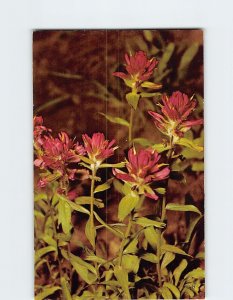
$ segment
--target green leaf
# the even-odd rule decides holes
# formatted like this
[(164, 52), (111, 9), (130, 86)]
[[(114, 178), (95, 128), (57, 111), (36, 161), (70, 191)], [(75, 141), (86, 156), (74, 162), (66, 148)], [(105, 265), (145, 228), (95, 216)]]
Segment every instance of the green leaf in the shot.
[(178, 254), (185, 256), (191, 257), (189, 256), (191, 255), (189, 255), (181, 249), (173, 245), (165, 244), (161, 246), (161, 252), (166, 253), (164, 252), (168, 252), (166, 251)]
[(165, 145), (161, 143), (159, 144), (154, 144), (152, 147), (152, 149), (157, 151), (158, 153), (162, 153), (162, 152), (170, 149), (170, 146), (165, 146)]
[(123, 188), (122, 186), (122, 191), (124, 195), (126, 195), (130, 194), (132, 190), (130, 185), (128, 183), (124, 183)]
[(68, 300), (72, 300), (72, 297), (71, 297), (69, 284), (64, 277), (61, 277), (61, 283), (63, 295), (64, 299)]
[(98, 222), (104, 226), (104, 227), (117, 236), (121, 238), (124, 238), (124, 234), (121, 231), (114, 228), (113, 228), (107, 224), (99, 217), (97, 213), (94, 212), (94, 215)]
[(153, 226), (148, 226), (150, 227), (146, 227), (144, 230), (145, 237), (146, 239), (153, 249), (157, 249), (156, 248), (158, 242), (158, 237), (159, 239), (158, 231), (157, 233)]
[(185, 297), (189, 297), (189, 299), (193, 299), (194, 295), (195, 295), (193, 291), (190, 289), (185, 287), (183, 291), (182, 292), (183, 295), (184, 293)]
[(50, 252), (57, 251), (57, 248), (53, 246), (49, 246), (42, 248), (36, 251), (35, 254), (35, 263), (37, 263), (40, 259), (41, 257)]
[(123, 168), (124, 167), (126, 163), (124, 162), (119, 162), (121, 163), (111, 164), (106, 164), (108, 163), (102, 164), (98, 167), (100, 168)]
[(199, 44), (198, 43), (194, 43), (185, 51), (181, 59), (178, 69), (177, 74), (178, 72), (178, 80), (182, 80), (186, 75), (190, 64), (197, 53), (199, 48)]
[(167, 65), (173, 53), (175, 48), (175, 44), (173, 43), (169, 43), (166, 48), (162, 56), (162, 57), (159, 62), (158, 67), (158, 73), (161, 74), (164, 72), (167, 67)]
[(136, 255), (132, 255), (126, 254), (127, 255), (123, 255), (122, 260), (122, 264), (123, 268), (129, 272), (134, 272), (135, 274), (137, 273), (139, 268), (139, 264), (140, 260), (139, 259)]
[(163, 286), (166, 287), (175, 295), (176, 299), (180, 299), (180, 292), (176, 286), (170, 283), (166, 282), (164, 282)]
[(35, 296), (35, 300), (42, 300), (49, 296), (53, 294), (58, 290), (61, 290), (61, 287), (57, 286), (53, 286), (55, 287), (43, 287), (43, 288), (42, 292), (41, 292)]
[(138, 242), (137, 238), (136, 238), (132, 240), (125, 248), (123, 252), (124, 254), (135, 253), (136, 253), (138, 249), (137, 246)]
[(139, 98), (140, 100), (140, 95), (133, 92), (126, 94), (126, 99), (129, 105), (133, 107), (135, 111), (137, 109)]
[[(90, 212), (85, 208), (80, 205), (75, 203), (76, 202), (70, 201), (68, 200), (67, 202), (73, 210), (83, 213), (90, 215)], [(76, 201), (79, 202), (79, 201), (80, 200)], [(94, 203), (95, 205), (95, 202)]]
[[(88, 196), (81, 196), (83, 197), (79, 197), (74, 200), (76, 204), (81, 205), (90, 204), (92, 200), (92, 197)], [(101, 199), (96, 199), (95, 197), (94, 201), (94, 205), (95, 205), (99, 208), (105, 207), (104, 206), (104, 202), (103, 204)], [(72, 204), (70, 202), (71, 202), (73, 201), (69, 201), (70, 205), (71, 205), (72, 208)], [(79, 208), (80, 210), (80, 207)]]
[(122, 221), (124, 220), (126, 216), (128, 216), (131, 211), (135, 208), (139, 200), (139, 198), (138, 194), (133, 191), (131, 191), (131, 193), (122, 198), (119, 204), (118, 211), (118, 217), (120, 221)]
[(91, 224), (91, 218), (89, 218), (86, 224), (85, 229), (85, 234), (87, 238), (91, 244), (94, 249), (95, 249), (95, 245), (96, 233), (96, 229), (94, 225), (95, 224)]
[(148, 98), (156, 96), (158, 93), (151, 93), (141, 92), (140, 95), (142, 98)]
[(193, 235), (194, 237), (195, 230), (197, 226), (197, 225), (199, 222), (203, 217), (204, 216), (199, 216), (199, 214), (196, 218), (192, 218), (194, 219), (190, 222), (188, 230), (186, 237), (185, 243), (190, 243), (192, 239)]
[(186, 268), (188, 264), (186, 259), (182, 259), (182, 260), (179, 265), (178, 268), (177, 266), (173, 273), (175, 280), (175, 285), (177, 286), (181, 275), (182, 273)]
[(155, 254), (151, 253), (146, 253), (144, 254), (140, 257), (144, 260), (148, 261), (152, 263), (158, 263), (159, 261), (158, 255), (157, 257)]
[(119, 117), (114, 117), (103, 113), (99, 113), (102, 115), (109, 121), (112, 123), (119, 124), (124, 126), (129, 127), (129, 122), (124, 119)]
[(142, 83), (141, 86), (145, 88), (155, 89), (159, 89), (162, 88), (162, 84), (154, 83), (152, 82), (146, 81)]
[(164, 195), (166, 193), (166, 189), (164, 188), (156, 188), (155, 191), (160, 194)]
[(195, 269), (188, 273), (184, 276), (185, 279), (189, 277), (192, 277), (196, 279), (204, 279), (205, 277), (205, 271), (199, 267)]
[(176, 143), (176, 144), (184, 146), (196, 151), (201, 152), (205, 149), (203, 147), (196, 144), (194, 140), (190, 140), (185, 138), (180, 138)]
[(110, 184), (106, 182), (106, 183), (99, 185), (95, 188), (94, 193), (96, 193), (104, 191), (109, 189), (110, 188)]
[(143, 138), (136, 138), (132, 140), (132, 144), (133, 143), (139, 144), (145, 147), (150, 146), (152, 145), (151, 141), (147, 140), (149, 139)]
[(35, 194), (34, 197), (34, 201), (36, 202), (40, 200), (46, 200), (47, 202), (48, 196), (46, 193), (38, 193), (40, 194)]
[(160, 292), (163, 298), (163, 299), (167, 299), (169, 300), (173, 299), (172, 293), (170, 291), (167, 287), (163, 286), (163, 287), (159, 289)]
[(85, 257), (85, 260), (93, 262), (96, 262), (100, 264), (105, 264), (107, 261), (104, 259), (95, 255), (89, 255)]
[(43, 234), (39, 236), (39, 239), (43, 240), (45, 242), (49, 245), (55, 247), (53, 248), (57, 248), (57, 244), (55, 240), (50, 236), (47, 234)]
[(143, 34), (145, 38), (148, 42), (152, 42), (153, 40), (153, 35), (151, 30), (143, 30)]
[(84, 162), (90, 165), (93, 164), (95, 163), (90, 159), (84, 156), (80, 155), (79, 154), (79, 158)]
[(166, 205), (166, 210), (179, 211), (192, 212), (199, 213), (197, 214), (202, 215), (198, 208), (193, 205), (184, 205), (180, 204), (170, 203)]
[(204, 171), (204, 162), (200, 162), (202, 161), (198, 162), (194, 162), (192, 165), (192, 169), (193, 171), (198, 172)]
[(165, 269), (175, 258), (175, 254), (172, 252), (165, 252), (165, 254), (164, 254), (161, 266), (161, 269)]
[(69, 234), (70, 230), (72, 229), (71, 218), (71, 208), (69, 204), (64, 200), (60, 197), (59, 202), (57, 206), (58, 214), (58, 224), (61, 224), (63, 231), (65, 234)]
[(83, 280), (89, 284), (91, 284), (96, 281), (97, 277), (97, 274), (95, 268), (90, 264), (81, 259), (81, 258), (70, 253), (68, 254), (65, 250), (61, 250), (63, 257), (70, 261), (75, 270)]
[(129, 287), (128, 274), (124, 268), (121, 267), (123, 266), (115, 266), (114, 270), (114, 274), (116, 278), (119, 283), (119, 284), (122, 288), (125, 294), (126, 299), (131, 299), (131, 296), (129, 291)]
[(140, 217), (135, 220), (135, 223), (144, 227), (153, 226), (157, 228), (163, 228), (167, 225), (165, 223), (157, 221), (152, 220), (145, 217)]
[(114, 178), (113, 183), (113, 185), (116, 191), (122, 194), (122, 192), (123, 184), (118, 180)]

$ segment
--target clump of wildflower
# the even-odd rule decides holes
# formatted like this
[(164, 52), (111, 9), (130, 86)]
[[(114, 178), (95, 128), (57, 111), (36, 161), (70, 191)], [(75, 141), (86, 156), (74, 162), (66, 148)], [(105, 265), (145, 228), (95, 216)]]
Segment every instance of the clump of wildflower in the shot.
[(168, 136), (173, 139), (173, 142), (177, 142), (192, 126), (199, 125), (203, 124), (203, 119), (191, 120), (190, 121), (189, 116), (196, 107), (197, 103), (195, 99), (189, 99), (187, 95), (178, 91), (173, 93), (171, 97), (167, 97), (166, 95), (163, 95), (162, 100), (162, 105), (160, 102), (159, 106), (161, 107), (161, 113), (157, 113), (152, 111), (147, 112), (153, 117), (155, 125), (162, 133)]
[(136, 152), (135, 148), (131, 148), (128, 152), (128, 160), (126, 166), (128, 173), (126, 173), (118, 169), (113, 169), (113, 172), (116, 177), (121, 180), (128, 183), (132, 188), (136, 188), (140, 194), (144, 194), (148, 197), (157, 201), (158, 197), (154, 191), (150, 188), (149, 184), (155, 181), (159, 181), (163, 180), (167, 178), (170, 172), (169, 168), (167, 167), (162, 168), (162, 165), (158, 163), (161, 157), (157, 152), (150, 149), (142, 149)]
[(94, 133), (90, 138), (87, 134), (83, 134), (82, 136), (84, 144), (85, 151), (87, 152), (89, 158), (97, 167), (105, 160), (114, 154), (114, 151), (118, 148), (117, 146), (113, 147), (115, 140), (112, 140), (110, 143), (107, 139), (106, 141), (103, 133)]
[(125, 67), (127, 72), (126, 73), (122, 72), (114, 72), (113, 75), (118, 77), (124, 80), (129, 87), (134, 87), (135, 85), (136, 89), (142, 82), (146, 81), (152, 76), (153, 72), (157, 66), (158, 65), (158, 61), (154, 58), (149, 59), (146, 54), (146, 53), (142, 51), (138, 51), (133, 55), (125, 54), (126, 67)]

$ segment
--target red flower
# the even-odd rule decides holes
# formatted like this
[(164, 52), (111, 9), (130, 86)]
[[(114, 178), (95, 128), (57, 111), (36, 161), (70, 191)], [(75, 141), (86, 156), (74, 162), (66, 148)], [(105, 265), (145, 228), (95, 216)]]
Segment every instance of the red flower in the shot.
[(77, 169), (68, 168), (70, 163), (75, 163), (80, 162), (79, 155), (84, 155), (85, 151), (83, 147), (77, 143), (74, 143), (68, 136), (65, 132), (61, 132), (58, 136), (58, 138), (54, 138), (51, 136), (45, 136), (41, 145), (40, 152), (37, 153), (37, 159), (35, 159), (34, 164), (41, 169), (46, 169), (50, 171), (47, 176), (44, 177), (39, 183), (40, 186), (44, 186), (49, 182), (53, 181), (65, 175), (71, 180), (74, 180)]
[(83, 134), (82, 137), (84, 142), (84, 146), (87, 153), (90, 159), (95, 163), (101, 164), (103, 161), (114, 154), (114, 150), (118, 148), (119, 147), (112, 147), (116, 140), (112, 140), (110, 143), (107, 139), (106, 141), (103, 133), (94, 133), (90, 138), (87, 134)]
[(35, 116), (33, 120), (34, 129), (33, 133), (34, 139), (34, 143), (35, 147), (39, 149), (43, 143), (44, 136), (49, 135), (50, 135), (51, 131), (51, 129), (49, 129), (43, 125), (43, 118), (40, 116)]
[(144, 194), (149, 197), (156, 200), (159, 198), (155, 193), (149, 186), (151, 182), (163, 180), (167, 178), (170, 172), (168, 167), (161, 169), (161, 165), (158, 162), (161, 156), (157, 152), (150, 149), (140, 149), (137, 154), (135, 148), (131, 148), (128, 152), (128, 161), (126, 166), (128, 173), (122, 171), (117, 169), (113, 169), (113, 172), (116, 177), (121, 180), (128, 183), (133, 187), (137, 188), (140, 194)]
[(136, 83), (136, 86), (139, 86), (141, 82), (148, 80), (152, 75), (154, 70), (159, 62), (154, 58), (148, 59), (146, 53), (142, 51), (138, 51), (133, 55), (128, 55), (127, 53), (125, 54), (126, 68), (127, 73), (119, 72), (114, 72), (113, 75), (121, 78), (124, 80), (132, 80), (132, 82)]
[(155, 124), (160, 131), (164, 134), (170, 136), (168, 137), (173, 137), (175, 143), (181, 137), (183, 136), (185, 132), (189, 130), (193, 125), (199, 125), (203, 124), (203, 119), (193, 120), (189, 120), (188, 118), (191, 113), (196, 107), (196, 100), (190, 100), (186, 94), (182, 94), (182, 93), (178, 91), (173, 93), (169, 99), (165, 94), (162, 98), (163, 104), (160, 104), (161, 110), (161, 114), (151, 111), (147, 112), (153, 117)]

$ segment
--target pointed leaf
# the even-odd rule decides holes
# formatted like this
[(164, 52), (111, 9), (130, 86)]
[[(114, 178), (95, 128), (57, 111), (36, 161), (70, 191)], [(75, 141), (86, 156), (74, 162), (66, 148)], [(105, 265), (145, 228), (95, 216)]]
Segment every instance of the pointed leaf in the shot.
[(159, 89), (162, 88), (162, 84), (150, 82), (148, 81), (143, 82), (141, 85), (141, 86), (145, 88), (155, 89)]
[(158, 255), (157, 257), (155, 254), (151, 253), (146, 253), (144, 254), (140, 257), (144, 260), (148, 261), (152, 263), (158, 263), (159, 261)]
[(72, 229), (71, 218), (71, 208), (69, 204), (67, 202), (60, 198), (57, 206), (58, 212), (58, 224), (61, 224), (63, 231), (65, 234), (69, 234), (70, 230)]
[(163, 286), (166, 287), (175, 295), (176, 299), (180, 299), (180, 292), (176, 286), (170, 283), (166, 282), (165, 282)]
[(191, 271), (184, 276), (185, 279), (189, 277), (192, 277), (196, 279), (204, 279), (205, 277), (205, 271), (199, 267)]
[(135, 111), (137, 109), (139, 98), (140, 100), (140, 95), (132, 92), (127, 94), (126, 95), (126, 99), (129, 105), (133, 107)]
[(139, 264), (140, 260), (139, 259), (136, 255), (132, 255), (126, 254), (127, 255), (123, 255), (122, 260), (122, 264), (123, 268), (129, 272), (134, 272), (135, 274), (137, 273), (139, 268)]
[(178, 268), (177, 266), (173, 273), (175, 280), (175, 285), (177, 286), (181, 275), (182, 273), (186, 268), (188, 264), (186, 259), (182, 259), (182, 260), (179, 265)]
[(124, 119), (119, 117), (114, 117), (103, 113), (99, 113), (102, 115), (109, 121), (112, 123), (119, 124), (124, 126), (129, 127), (129, 122)]
[(158, 231), (157, 233), (153, 226), (148, 226), (150, 227), (146, 227), (144, 230), (145, 237), (146, 239), (153, 249), (157, 249), (156, 248), (158, 242), (159, 236)]
[(123, 168), (124, 167), (126, 163), (124, 162), (119, 162), (121, 163), (111, 164), (106, 164), (108, 163), (102, 164), (98, 167), (100, 168)]
[(120, 266), (115, 266), (114, 270), (114, 274), (116, 278), (119, 283), (119, 284), (122, 288), (125, 294), (126, 299), (131, 299), (131, 297), (129, 291), (129, 287), (128, 274), (124, 268)]
[(185, 51), (181, 59), (178, 69), (177, 74), (178, 72), (178, 80), (179, 80), (183, 79), (186, 75), (188, 70), (188, 68), (193, 59), (197, 53), (199, 48), (199, 44), (198, 43), (194, 43)]
[(195, 150), (199, 152), (201, 152), (205, 149), (203, 147), (198, 145), (192, 140), (191, 140), (184, 138), (180, 138), (176, 143), (176, 144), (184, 146), (189, 148), (193, 150)]
[(48, 299), (47, 297), (53, 294), (58, 290), (61, 290), (61, 287), (57, 286), (53, 286), (55, 287), (44, 287), (42, 291), (43, 292), (41, 292), (35, 296), (35, 300), (42, 300), (46, 298)]
[(72, 297), (71, 297), (69, 284), (64, 277), (61, 277), (61, 282), (62, 290), (64, 298), (64, 299), (68, 300), (72, 300)]
[(172, 252), (165, 252), (165, 254), (164, 254), (161, 266), (161, 269), (165, 269), (175, 258), (175, 254)]
[(161, 246), (161, 251), (164, 253), (168, 251), (169, 252), (175, 253), (178, 254), (185, 256), (191, 257), (189, 256), (191, 255), (189, 255), (181, 249), (173, 245), (165, 244)]
[(35, 257), (34, 259), (36, 264), (38, 262), (41, 257), (50, 252), (57, 251), (57, 248), (53, 246), (49, 246), (42, 248), (36, 251), (35, 253)]
[(180, 204), (170, 203), (166, 205), (166, 210), (179, 211), (192, 212), (199, 213), (197, 214), (202, 215), (198, 208), (193, 205), (184, 205)]
[(106, 183), (99, 185), (95, 188), (94, 193), (96, 193), (104, 191), (109, 189), (110, 188), (110, 184), (106, 182)]
[(139, 198), (138, 194), (132, 191), (131, 192), (131, 193), (122, 198), (119, 204), (118, 211), (118, 217), (120, 221), (122, 221), (124, 220), (126, 216), (128, 216), (131, 211), (135, 208), (139, 200)]
[(165, 223), (157, 221), (152, 220), (145, 217), (140, 217), (135, 220), (135, 223), (144, 227), (153, 226), (157, 228), (163, 228), (167, 225)]
[(89, 218), (86, 224), (85, 229), (85, 234), (87, 238), (91, 244), (94, 249), (95, 249), (95, 244), (96, 234), (96, 230), (95, 225), (94, 227), (92, 223), (91, 225), (91, 218)]

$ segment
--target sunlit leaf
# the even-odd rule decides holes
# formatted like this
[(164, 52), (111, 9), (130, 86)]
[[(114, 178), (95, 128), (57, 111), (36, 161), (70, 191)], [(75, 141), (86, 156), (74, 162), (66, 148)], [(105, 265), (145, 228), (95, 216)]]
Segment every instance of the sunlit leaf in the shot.
[(125, 248), (123, 252), (125, 254), (127, 254), (131, 253), (132, 254), (137, 252), (138, 248), (137, 249), (138, 239), (136, 238), (132, 240)]
[(165, 252), (165, 254), (164, 254), (161, 266), (161, 269), (165, 269), (175, 258), (175, 254), (172, 252)]
[(80, 155), (79, 154), (79, 158), (84, 162), (90, 165), (93, 164), (95, 163), (90, 159), (84, 156)]
[(155, 191), (160, 194), (164, 195), (166, 193), (166, 189), (164, 188), (156, 188)]
[(162, 285), (165, 287), (166, 287), (175, 295), (176, 299), (180, 299), (180, 292), (176, 286), (168, 282), (166, 282)]
[(126, 99), (129, 105), (133, 107), (135, 111), (137, 109), (139, 98), (140, 100), (140, 95), (132, 92), (127, 94), (126, 95)]
[(43, 240), (45, 242), (49, 245), (54, 247), (55, 249), (57, 246), (57, 244), (55, 240), (50, 236), (46, 234), (43, 234), (39, 236), (39, 239)]
[(190, 258), (190, 255), (189, 255), (181, 249), (173, 245), (165, 244), (164, 243), (161, 247), (162, 254), (163, 253), (164, 253), (168, 251), (174, 253), (179, 254), (185, 256), (189, 256)]
[(113, 123), (121, 125), (128, 127), (129, 127), (129, 122), (124, 119), (119, 117), (114, 117), (103, 113), (99, 113), (102, 115), (109, 121), (112, 123)]
[(95, 249), (95, 245), (96, 231), (94, 224), (91, 224), (91, 218), (89, 218), (86, 224), (85, 229), (85, 234), (87, 238), (91, 244), (94, 249)]
[(172, 293), (170, 291), (167, 287), (163, 286), (163, 287), (159, 289), (160, 292), (164, 300), (165, 299), (169, 299), (169, 300), (173, 299)]
[(162, 153), (162, 152), (170, 149), (170, 146), (165, 146), (165, 145), (161, 143), (162, 144), (154, 144), (152, 147), (152, 149), (157, 151), (158, 153)]
[(49, 253), (50, 252), (57, 251), (57, 248), (53, 246), (49, 246), (42, 248), (36, 251), (35, 254), (35, 263), (37, 263), (41, 257)]
[[(73, 201), (69, 201), (69, 203), (74, 210), (75, 208), (73, 207), (76, 207), (78, 211), (82, 210), (84, 211), (82, 212), (87, 213), (85, 207), (84, 210), (82, 208), (80, 209), (80, 205), (81, 205), (90, 204), (92, 200), (92, 197), (88, 196), (82, 196), (80, 197), (79, 197), (74, 200), (75, 202), (75, 204), (79, 205), (78, 207), (74, 206), (71, 202)], [(94, 201), (94, 205), (100, 208), (104, 207), (104, 204), (101, 199), (96, 199), (95, 197)]]
[(122, 288), (125, 294), (126, 299), (131, 299), (131, 296), (129, 291), (129, 287), (128, 274), (124, 268), (120, 266), (115, 266), (114, 270), (114, 274), (116, 278), (119, 283), (119, 284)]
[(139, 200), (139, 198), (138, 194), (132, 191), (131, 192), (131, 193), (122, 198), (119, 204), (118, 211), (118, 217), (120, 221), (123, 221), (125, 217), (129, 215), (129, 214), (136, 206)]
[(48, 195), (45, 193), (37, 193), (39, 194), (35, 194), (34, 197), (34, 201), (36, 202), (40, 200), (47, 200), (48, 199)]
[(158, 256), (152, 253), (146, 253), (144, 254), (140, 257), (144, 260), (148, 261), (152, 263), (158, 263), (159, 261), (159, 260)]
[(55, 293), (56, 291), (61, 290), (61, 287), (57, 286), (53, 286), (55, 287), (43, 287), (43, 288), (42, 292), (41, 292), (35, 296), (35, 300), (42, 300), (46, 298), (48, 299), (47, 297)]
[(158, 67), (158, 73), (161, 74), (164, 72), (167, 67), (167, 65), (173, 53), (175, 48), (175, 44), (173, 43), (169, 43), (166, 48), (162, 56), (162, 57), (159, 62)]
[(109, 189), (110, 188), (110, 184), (106, 182), (106, 183), (99, 185), (95, 188), (94, 193), (96, 193), (104, 191)]
[(180, 204), (170, 203), (166, 205), (166, 210), (179, 211), (192, 212), (199, 213), (197, 214), (202, 215), (198, 208), (193, 205), (184, 205)]
[(178, 267), (177, 266), (173, 273), (175, 281), (175, 285), (177, 286), (180, 279), (180, 277), (182, 273), (186, 268), (188, 264), (187, 260), (186, 259), (182, 259), (182, 261), (180, 263)]
[(178, 72), (178, 80), (179, 80), (183, 79), (186, 75), (190, 64), (197, 53), (199, 48), (199, 44), (197, 43), (193, 43), (184, 53), (181, 59), (178, 69), (177, 74)]
[(127, 254), (125, 255), (123, 255), (122, 260), (122, 264), (123, 268), (129, 272), (134, 272), (135, 274), (137, 273), (139, 268), (139, 263), (140, 261), (138, 257), (139, 256)]
[(145, 217), (138, 217), (140, 218), (136, 218), (135, 223), (144, 227), (153, 226), (159, 228), (164, 228), (166, 224), (162, 222), (152, 220)]
[(62, 278), (60, 279), (61, 281), (62, 291), (64, 298), (64, 299), (68, 300), (72, 300), (72, 297), (71, 297), (69, 284), (65, 278), (64, 277), (60, 277)]
[(80, 205), (75, 203), (76, 202), (70, 201), (68, 201), (68, 203), (72, 209), (79, 212), (84, 213), (89, 215), (90, 213), (87, 209)]
[(70, 231), (72, 227), (71, 220), (71, 208), (69, 204), (67, 202), (60, 198), (57, 206), (58, 214), (58, 224), (61, 224), (63, 230), (65, 234), (68, 234)]
[(106, 164), (108, 163), (102, 164), (98, 167), (100, 168), (123, 168), (125, 166), (125, 162), (119, 162), (121, 163), (111, 164)]
[(188, 273), (184, 276), (185, 279), (189, 277), (192, 277), (196, 279), (201, 279), (205, 278), (205, 271), (202, 269), (198, 267), (198, 268), (195, 269)]
[(189, 140), (185, 138), (181, 138), (175, 143), (183, 146), (184, 146), (199, 152), (201, 152), (205, 149), (203, 147), (196, 144), (194, 140)]
[(196, 172), (200, 172), (204, 171), (204, 162), (200, 162), (202, 161), (198, 162), (194, 162), (192, 165), (192, 170)]
[(141, 85), (141, 86), (145, 88), (155, 89), (159, 89), (162, 88), (162, 84), (150, 82), (148, 81), (143, 82)]
[(153, 40), (153, 35), (151, 30), (143, 30), (143, 33), (145, 38), (148, 42), (152, 42)]
[(153, 249), (157, 249), (156, 248), (158, 241), (158, 231), (157, 233), (153, 226), (148, 226), (150, 227), (146, 227), (144, 230), (145, 237), (146, 239)]

